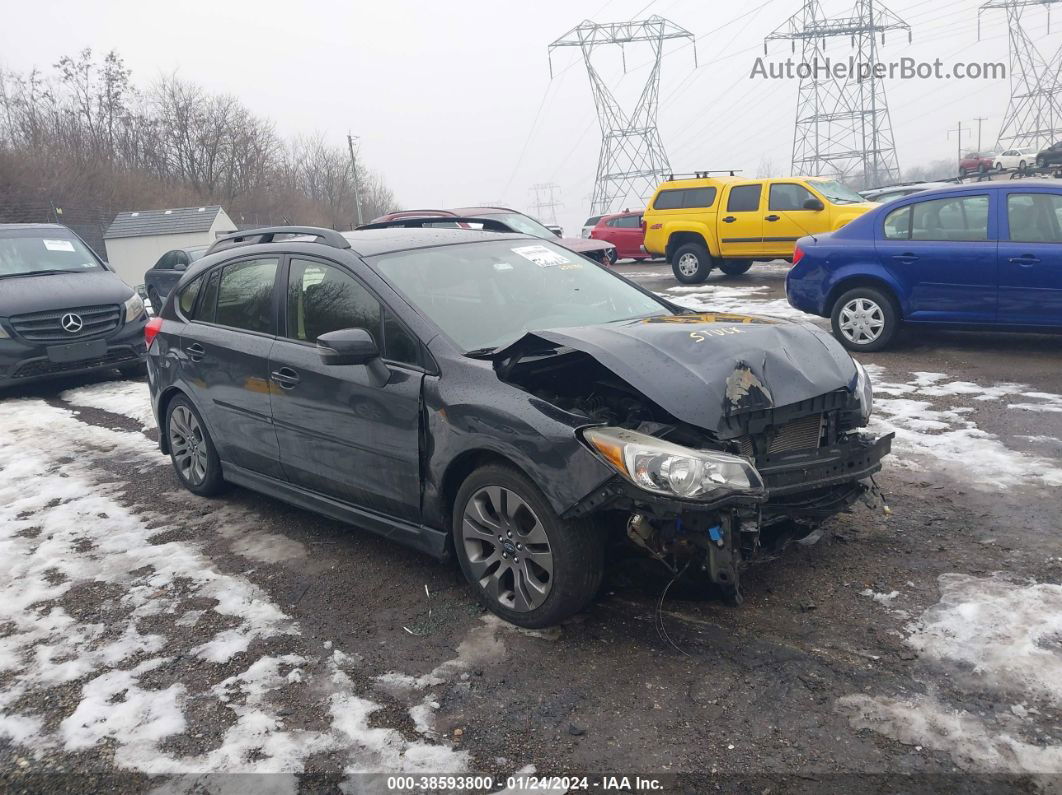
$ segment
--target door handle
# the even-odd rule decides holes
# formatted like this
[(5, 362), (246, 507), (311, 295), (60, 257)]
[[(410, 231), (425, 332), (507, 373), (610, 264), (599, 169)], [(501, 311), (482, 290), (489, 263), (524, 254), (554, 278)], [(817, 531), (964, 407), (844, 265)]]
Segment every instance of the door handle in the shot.
[(206, 350), (198, 343), (193, 343), (185, 348), (185, 352), (192, 361), (197, 362), (201, 361), (206, 355)]
[(297, 372), (289, 367), (283, 367), (276, 370), (271, 373), (271, 380), (278, 384), (282, 389), (293, 389), (301, 380)]
[(911, 253), (903, 253), (905, 254), (895, 255), (891, 258), (903, 262), (911, 262), (915, 261), (919, 259), (918, 255)]
[(725, 223), (732, 223), (736, 221), (736, 217), (732, 216), (728, 216), (721, 219)]
[(1029, 267), (1040, 262), (1040, 259), (1031, 254), (1023, 255), (1022, 256), (1009, 258), (1009, 262), (1012, 263), (1017, 264), (1023, 267)]
[(770, 222), (774, 222), (780, 220), (780, 216), (772, 214), (765, 217), (765, 220)]

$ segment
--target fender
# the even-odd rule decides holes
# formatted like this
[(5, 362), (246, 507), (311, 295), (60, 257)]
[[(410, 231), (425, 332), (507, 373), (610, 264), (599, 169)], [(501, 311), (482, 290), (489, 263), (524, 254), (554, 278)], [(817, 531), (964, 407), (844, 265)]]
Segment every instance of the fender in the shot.
[(823, 287), (824, 300), (821, 314), (826, 318), (831, 314), (833, 305), (839, 295), (848, 289), (847, 284), (861, 284), (875, 283), (889, 293), (899, 305), (901, 316), (907, 316), (909, 307), (903, 297), (904, 293), (899, 284), (888, 270), (875, 261), (869, 262), (855, 262), (847, 264), (830, 273)]

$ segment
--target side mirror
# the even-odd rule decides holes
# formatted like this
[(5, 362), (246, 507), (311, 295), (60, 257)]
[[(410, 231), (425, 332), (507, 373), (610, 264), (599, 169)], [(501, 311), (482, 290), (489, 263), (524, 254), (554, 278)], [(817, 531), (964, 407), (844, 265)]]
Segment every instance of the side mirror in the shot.
[(823, 202), (817, 198), (808, 198), (802, 205), (803, 209), (814, 211), (821, 211), (825, 209)]
[(174, 271), (181, 272), (185, 271), (188, 267), (188, 263), (179, 262), (174, 265)]
[(380, 385), (386, 384), (390, 377), (390, 372), (382, 360), (376, 343), (368, 331), (362, 328), (349, 328), (329, 332), (318, 337), (317, 342), (318, 353), (323, 363), (330, 366), (347, 365), (362, 365), (366, 366), (374, 380)]

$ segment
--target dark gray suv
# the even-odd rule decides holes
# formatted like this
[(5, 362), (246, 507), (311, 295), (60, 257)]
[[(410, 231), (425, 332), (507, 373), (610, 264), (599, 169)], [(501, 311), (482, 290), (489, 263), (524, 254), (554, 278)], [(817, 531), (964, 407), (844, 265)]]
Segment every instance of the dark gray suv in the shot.
[(587, 605), (601, 583), (606, 545), (650, 558), (669, 576), (691, 576), (712, 583), (732, 602), (740, 602), (739, 572), (785, 533), (805, 533), (867, 492), (891, 441), (863, 433), (873, 406), (869, 377), (830, 335), (812, 325), (730, 314), (701, 314), (683, 310), (552, 241), (524, 235), (449, 228), (380, 229), (348, 233), (282, 226), (223, 237), (184, 274), (160, 312), (147, 325), (149, 383), (162, 443), (184, 487), (201, 496), (217, 494), (227, 480), (383, 534), (440, 557), (455, 555), (479, 600), (508, 621), (532, 627), (556, 623)]
[(143, 301), (79, 237), (66, 227), (49, 224), (0, 224), (0, 388), (56, 376), (116, 368), (135, 374), (142, 373), (145, 350), (143, 331), (147, 319)]

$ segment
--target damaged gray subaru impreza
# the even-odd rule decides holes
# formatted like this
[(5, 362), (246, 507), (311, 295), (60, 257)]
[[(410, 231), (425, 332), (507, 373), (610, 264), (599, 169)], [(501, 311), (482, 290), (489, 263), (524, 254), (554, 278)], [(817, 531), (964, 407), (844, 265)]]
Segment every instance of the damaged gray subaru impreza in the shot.
[(170, 454), (182, 485), (201, 496), (215, 495), (229, 481), (385, 535), (444, 559), (454, 555), (482, 604), (508, 621), (527, 627), (551, 626), (586, 607), (601, 585), (607, 550), (626, 546), (672, 573), (715, 585), (729, 603), (741, 602), (740, 573), (781, 535), (800, 535), (874, 490), (872, 479), (892, 441), (863, 433), (873, 406), (868, 374), (829, 334), (807, 323), (682, 309), (559, 245), (526, 236), (464, 229), (383, 229), (341, 233), (315, 228), (277, 227), (241, 232), (218, 241), (184, 276), (146, 330), (150, 387), (163, 451)]

